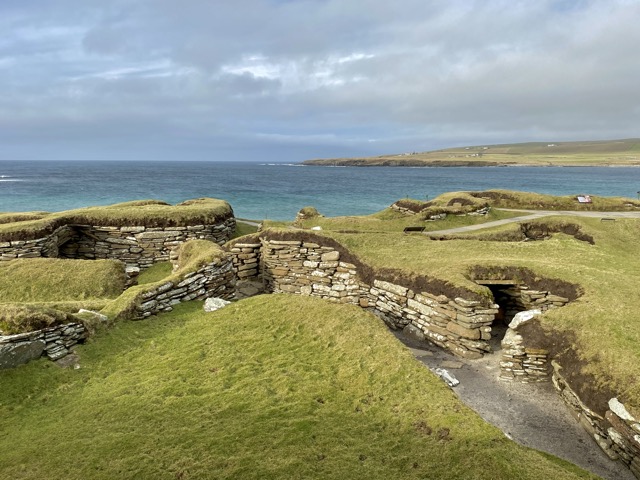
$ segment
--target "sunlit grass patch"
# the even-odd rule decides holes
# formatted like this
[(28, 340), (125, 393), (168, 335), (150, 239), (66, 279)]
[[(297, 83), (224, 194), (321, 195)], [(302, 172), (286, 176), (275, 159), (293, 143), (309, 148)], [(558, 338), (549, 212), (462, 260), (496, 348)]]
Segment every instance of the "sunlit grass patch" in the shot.
[(207, 315), (199, 302), (184, 304), (150, 322), (121, 323), (79, 350), (81, 369), (64, 371), (43, 361), (0, 373), (0, 474), (5, 478), (271, 478), (412, 478), (483, 479), (592, 478), (575, 467), (512, 443), (458, 401), (451, 391), (420, 364), (394, 339), (378, 319), (356, 307), (333, 305), (314, 298), (275, 295), (255, 297)]

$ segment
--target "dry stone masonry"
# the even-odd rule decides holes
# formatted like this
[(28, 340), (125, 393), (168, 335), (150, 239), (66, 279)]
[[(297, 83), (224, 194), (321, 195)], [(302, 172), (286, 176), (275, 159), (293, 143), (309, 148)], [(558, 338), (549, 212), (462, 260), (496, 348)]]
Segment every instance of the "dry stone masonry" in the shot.
[(462, 357), (477, 358), (490, 351), (491, 325), (498, 310), (496, 305), (483, 306), (480, 302), (460, 298), (450, 299), (442, 295), (433, 295), (428, 292), (417, 292), (407, 287), (375, 278), (370, 285), (360, 280), (358, 267), (354, 264), (343, 260), (339, 251), (333, 247), (303, 240), (278, 240), (262, 238), (260, 243), (237, 243), (231, 247), (234, 269), (239, 277), (248, 278), (261, 272), (268, 290), (277, 293), (290, 293), (317, 296), (333, 302), (355, 304), (373, 311), (394, 329), (402, 329), (410, 326), (417, 331), (426, 339)]
[(237, 275), (238, 279), (244, 279), (254, 277), (259, 274), (259, 263), (261, 243), (236, 243), (230, 250), (233, 257), (233, 268)]
[[(507, 319), (511, 319), (519, 312), (538, 309), (543, 312), (550, 309), (564, 306), (569, 302), (568, 298), (555, 295), (548, 291), (542, 290), (535, 290), (526, 285), (520, 284), (514, 284), (498, 290), (494, 290), (494, 295), (497, 303), (499, 303), (504, 310), (504, 314)], [(494, 282), (489, 281), (478, 281), (478, 283), (489, 285)]]
[(236, 277), (233, 270), (232, 259), (226, 255), (219, 259), (193, 272), (188, 273), (177, 282), (167, 282), (142, 294), (142, 301), (136, 308), (136, 319), (142, 319), (161, 312), (171, 311), (176, 304), (187, 301), (205, 299), (209, 297), (218, 297), (226, 299), (234, 298)]
[(502, 349), (500, 367), (500, 378), (509, 381), (517, 380), (523, 383), (544, 382), (549, 380), (549, 369), (550, 367), (548, 363), (549, 351), (544, 349), (535, 348), (525, 345), (525, 340), (518, 330), (518, 327), (528, 322), (542, 313), (540, 309), (536, 309), (517, 313), (509, 325), (509, 327), (501, 343)]
[[(499, 305), (455, 296), (451, 298), (382, 278), (371, 278), (362, 270), (370, 268), (348, 258), (348, 254), (323, 237), (300, 239), (274, 239), (267, 234), (252, 240), (229, 245), (227, 254), (212, 263), (145, 292), (136, 308), (136, 318), (143, 318), (172, 309), (178, 302), (213, 297), (233, 299), (237, 281), (262, 281), (270, 292), (317, 296), (332, 302), (354, 304), (372, 311), (394, 329), (404, 329), (461, 357), (473, 359), (491, 351), (490, 340), (495, 319), (499, 312)], [(220, 243), (225, 242), (236, 224), (232, 218), (219, 225), (163, 228), (64, 226), (48, 237), (35, 240), (0, 243), (0, 254), (3, 260), (28, 257), (55, 256), (82, 258), (116, 258), (125, 262), (130, 269), (144, 268), (159, 260), (177, 260), (171, 250), (180, 243), (191, 238), (205, 238)], [(611, 399), (604, 417), (589, 409), (564, 379), (560, 365), (552, 361), (554, 386), (580, 422), (611, 459), (621, 459), (640, 479), (640, 423), (617, 398)], [(82, 324), (68, 324), (25, 334), (0, 337), (0, 368), (8, 368), (43, 355), (56, 359), (66, 355), (70, 347), (87, 337)], [(543, 381), (549, 377), (549, 351), (527, 347), (527, 339), (518, 329), (520, 321), (511, 324), (502, 344), (501, 378), (526, 382)], [(568, 304), (569, 299), (544, 290), (536, 290), (521, 284), (499, 285), (500, 281), (477, 281), (490, 287), (508, 319), (523, 311), (536, 309), (539, 313)]]
[(57, 360), (67, 355), (73, 346), (84, 341), (87, 336), (87, 331), (82, 323), (69, 323), (31, 332), (5, 336), (0, 336), (0, 369), (12, 368), (44, 355), (53, 360)]
[(587, 407), (574, 390), (572, 390), (562, 373), (562, 367), (556, 362), (552, 360), (553, 370), (553, 383), (560, 396), (582, 426), (594, 439), (603, 451), (613, 460), (620, 460), (629, 468), (636, 477), (640, 479), (640, 421), (628, 411), (624, 404), (615, 397), (609, 400), (604, 417)]
[(175, 227), (156, 227), (134, 226), (113, 227), (80, 225), (66, 225), (57, 229), (47, 237), (31, 240), (0, 242), (0, 260), (12, 260), (16, 258), (53, 257), (81, 259), (118, 259), (125, 263), (128, 273), (133, 276), (138, 272), (156, 263), (169, 260), (171, 250), (183, 242), (193, 239), (206, 239), (221, 245), (228, 241), (235, 229), (235, 220), (233, 216), (215, 225), (198, 225)]

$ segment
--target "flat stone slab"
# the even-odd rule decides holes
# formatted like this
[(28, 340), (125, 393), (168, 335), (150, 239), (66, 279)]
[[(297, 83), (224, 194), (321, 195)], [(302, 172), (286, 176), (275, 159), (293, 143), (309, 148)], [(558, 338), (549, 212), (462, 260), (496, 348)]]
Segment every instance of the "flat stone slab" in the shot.
[(0, 369), (14, 368), (42, 356), (45, 346), (45, 342), (41, 340), (6, 344), (0, 347)]
[(448, 369), (460, 369), (465, 365), (461, 362), (447, 360), (440, 362), (441, 367)]
[(415, 357), (431, 357), (434, 355), (431, 351), (413, 348), (410, 348), (410, 350)]

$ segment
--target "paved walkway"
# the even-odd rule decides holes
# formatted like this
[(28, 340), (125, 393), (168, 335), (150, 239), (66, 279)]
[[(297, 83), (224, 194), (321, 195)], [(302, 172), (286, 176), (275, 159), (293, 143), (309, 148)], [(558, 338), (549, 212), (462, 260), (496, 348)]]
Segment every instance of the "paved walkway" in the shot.
[(640, 212), (619, 212), (573, 211), (528, 210), (514, 209), (496, 209), (496, 210), (525, 213), (525, 215), (474, 225), (428, 232), (424, 235), (443, 234), (453, 234), (470, 232), (493, 227), (551, 216), (574, 216), (592, 218), (623, 218), (640, 219)]

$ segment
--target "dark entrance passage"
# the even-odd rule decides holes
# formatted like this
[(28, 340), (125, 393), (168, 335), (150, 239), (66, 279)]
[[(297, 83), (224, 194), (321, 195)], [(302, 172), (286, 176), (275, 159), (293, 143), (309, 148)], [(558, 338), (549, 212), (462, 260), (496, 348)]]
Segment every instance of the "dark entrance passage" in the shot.
[(498, 305), (499, 309), (491, 326), (491, 334), (490, 345), (493, 352), (501, 350), (501, 342), (505, 335), (509, 324), (517, 313), (526, 309), (520, 300), (520, 290), (516, 281), (512, 280), (476, 280), (476, 283), (487, 287), (492, 292), (494, 299), (494, 303)]

